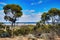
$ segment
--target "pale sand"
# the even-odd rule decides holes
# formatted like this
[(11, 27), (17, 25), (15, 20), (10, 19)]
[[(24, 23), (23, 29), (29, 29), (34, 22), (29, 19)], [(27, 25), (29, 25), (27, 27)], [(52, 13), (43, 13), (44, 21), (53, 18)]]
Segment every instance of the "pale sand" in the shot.
[[(28, 40), (28, 38), (26, 37), (18, 37), (14, 38), (0, 38), (0, 40)], [(60, 38), (55, 38), (55, 40), (60, 40)], [(36, 39), (39, 40), (45, 40), (43, 39)]]
[[(17, 37), (15, 38), (0, 38), (0, 40), (28, 40), (28, 37)], [(45, 40), (43, 39), (36, 39), (39, 40)]]

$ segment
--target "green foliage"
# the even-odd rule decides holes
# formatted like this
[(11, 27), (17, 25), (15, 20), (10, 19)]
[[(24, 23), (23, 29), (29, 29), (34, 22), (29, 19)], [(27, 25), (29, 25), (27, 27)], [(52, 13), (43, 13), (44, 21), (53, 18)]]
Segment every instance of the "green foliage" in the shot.
[(4, 37), (2, 38), (7, 37), (11, 37), (11, 35), (7, 32), (3, 30), (0, 30), (0, 37)]
[[(12, 22), (12, 27), (14, 22), (15, 25), (15, 23), (17, 19), (17, 18), (22, 16), (22, 9), (19, 5), (13, 4), (9, 4), (7, 5), (6, 5), (3, 7), (5, 15), (4, 19)], [(12, 11), (13, 17), (12, 18), (9, 16), (7, 16), (7, 11), (8, 13), (10, 8), (11, 13)]]
[[(45, 12), (41, 15), (41, 20), (45, 24), (45, 22), (47, 22), (47, 21), (52, 19), (52, 24), (55, 24), (55, 20), (58, 22), (59, 22), (60, 19), (60, 10), (56, 8), (52, 8), (48, 12)], [(59, 18), (58, 19), (56, 19), (56, 16), (58, 16)], [(58, 21), (57, 20), (58, 20)]]
[(16, 30), (15, 29), (14, 34), (18, 36), (19, 35), (25, 35), (30, 33), (30, 31), (29, 27), (19, 27), (21, 28)]
[(13, 16), (18, 17), (20, 17), (22, 14), (22, 10), (21, 12), (22, 8), (18, 5), (13, 4), (9, 4), (5, 6), (4, 6), (3, 10), (4, 8), (4, 13), (7, 13), (7, 10), (11, 9), (12, 11), (12, 15), (15, 10), (15, 15)]
[(10, 35), (8, 36), (12, 36), (12, 31), (8, 25), (6, 28), (6, 32)]
[(36, 31), (40, 33), (47, 33), (51, 30), (50, 29), (48, 25), (40, 25), (40, 27), (36, 28)]
[(0, 30), (0, 34), (4, 33), (4, 31), (2, 30)]
[(56, 8), (52, 8), (48, 11), (51, 17), (52, 16), (58, 15), (58, 11), (60, 11)]
[[(16, 29), (13, 32), (15, 36), (20, 36), (20, 35), (27, 35), (27, 34), (49, 33), (53, 31), (56, 32), (57, 34), (60, 34), (60, 24), (56, 24), (54, 25), (52, 24), (50, 25), (50, 24), (47, 24), (47, 25), (45, 24), (46, 21), (50, 20), (51, 17), (53, 20), (52, 21), (55, 20), (54, 17), (57, 15), (60, 17), (60, 10), (57, 9), (55, 8), (50, 9), (48, 12), (45, 12), (41, 15), (41, 21), (36, 23), (36, 26), (33, 25), (23, 25), (23, 26), (19, 27), (19, 29)], [(4, 11), (6, 13), (7, 10), (10, 9), (12, 10), (12, 13), (13, 13), (13, 11), (16, 11), (16, 14), (14, 14), (16, 17), (20, 17), (22, 14), (18, 14), (23, 12), (20, 11), (18, 11), (23, 9), (20, 9), (19, 5), (18, 8), (16, 6), (18, 5), (15, 5), (15, 6), (14, 5), (11, 6), (11, 5), (8, 5), (4, 7)], [(11, 34), (12, 33), (12, 30), (9, 29), (9, 27), (7, 27), (7, 29), (6, 29), (6, 33), (8, 33), (9, 35), (13, 35)], [(5, 16), (6, 21), (8, 19), (10, 21), (14, 20), (12, 18)], [(1, 29), (0, 34), (4, 33), (5, 31), (3, 31)], [(0, 23), (1, 28), (2, 27)], [(13, 8), (12, 6), (14, 6)], [(17, 8), (15, 9), (15, 7)], [(44, 24), (41, 24), (44, 23)], [(53, 18), (52, 17), (53, 17)]]
[(32, 25), (25, 25), (27, 26), (23, 26), (16, 28), (12, 28), (14, 29), (13, 32), (12, 29), (11, 30), (9, 26), (5, 26), (6, 30), (4, 30), (4, 29), (0, 31), (0, 34), (4, 36), (2, 37), (7, 37), (5, 36), (11, 37), (12, 36), (12, 31), (13, 33), (15, 37), (16, 36), (24, 35), (22, 36), (30, 34), (34, 34), (34, 27), (36, 26)]
[(4, 28), (6, 27), (2, 24), (5, 24), (0, 22), (0, 28)]
[(36, 25), (36, 27), (40, 27), (40, 22), (37, 22)]
[(45, 21), (50, 20), (49, 14), (44, 12), (41, 16), (41, 19), (44, 24), (45, 24)]

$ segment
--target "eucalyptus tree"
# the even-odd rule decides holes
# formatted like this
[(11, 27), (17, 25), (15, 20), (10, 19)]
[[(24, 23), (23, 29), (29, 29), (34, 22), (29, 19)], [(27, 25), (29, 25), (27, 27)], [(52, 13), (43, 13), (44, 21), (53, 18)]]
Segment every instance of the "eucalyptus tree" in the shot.
[(46, 24), (44, 23), (50, 19), (50, 18), (48, 13), (44, 12), (41, 16), (41, 19), (44, 24)]
[(13, 23), (14, 25), (17, 19), (18, 18), (22, 16), (22, 11), (20, 10), (22, 10), (21, 6), (14, 4), (10, 4), (6, 5), (3, 7), (5, 15), (4, 19), (9, 21), (12, 22), (12, 27), (13, 25)]
[(48, 12), (48, 15), (49, 13), (51, 20), (52, 18), (52, 24), (56, 23), (55, 22), (55, 16), (59, 14), (58, 13), (59, 10), (55, 8), (51, 8)]
[[(13, 23), (14, 25), (17, 19), (18, 18), (22, 16), (22, 11), (20, 10), (22, 10), (21, 6), (14, 4), (10, 4), (6, 5), (3, 7), (5, 16), (4, 19), (9, 21), (13, 24), (11, 25), (14, 26)], [(13, 33), (14, 29), (12, 27), (12, 37), (14, 37), (14, 31)]]
[(58, 13), (59, 19), (57, 20), (60, 24), (60, 10), (58, 10)]

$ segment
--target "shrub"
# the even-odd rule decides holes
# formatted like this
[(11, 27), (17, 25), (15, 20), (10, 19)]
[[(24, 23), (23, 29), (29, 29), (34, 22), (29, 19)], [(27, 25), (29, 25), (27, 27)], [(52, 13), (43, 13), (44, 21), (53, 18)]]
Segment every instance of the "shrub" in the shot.
[(18, 35), (16, 36), (21, 35), (25, 35), (30, 33), (30, 29), (27, 27), (21, 27), (21, 28), (14, 31), (14, 35)]

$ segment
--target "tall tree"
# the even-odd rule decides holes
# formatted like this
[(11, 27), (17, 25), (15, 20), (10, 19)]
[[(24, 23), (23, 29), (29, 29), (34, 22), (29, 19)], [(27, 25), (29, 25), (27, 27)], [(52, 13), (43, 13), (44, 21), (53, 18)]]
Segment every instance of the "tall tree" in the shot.
[(54, 8), (51, 8), (48, 12), (48, 13), (52, 19), (52, 24), (55, 24), (55, 16), (58, 15), (58, 9)]
[(59, 19), (57, 20), (60, 24), (60, 10), (58, 10), (58, 13)]
[(41, 19), (44, 24), (45, 24), (46, 21), (50, 19), (49, 16), (49, 14), (45, 12), (41, 15)]
[(15, 25), (15, 23), (17, 19), (17, 18), (22, 16), (22, 10), (21, 12), (22, 8), (18, 5), (13, 4), (9, 4), (3, 7), (5, 15), (4, 19), (12, 22), (12, 27), (14, 23)]

